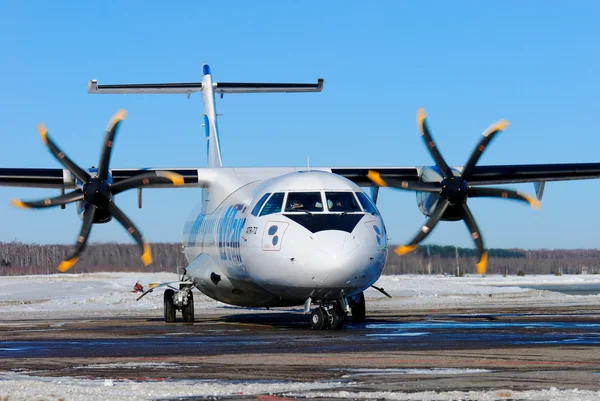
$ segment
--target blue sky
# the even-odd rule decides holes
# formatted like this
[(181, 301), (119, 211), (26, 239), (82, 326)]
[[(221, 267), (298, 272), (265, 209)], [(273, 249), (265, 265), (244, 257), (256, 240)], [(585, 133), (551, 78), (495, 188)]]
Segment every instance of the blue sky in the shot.
[[(322, 76), (326, 87), (320, 94), (276, 94), (230, 95), (217, 102), (223, 159), (226, 166), (304, 166), (308, 155), (313, 166), (404, 166), (433, 164), (416, 130), (415, 110), (425, 106), (436, 142), (451, 165), (464, 164), (483, 130), (491, 123), (505, 117), (512, 124), (491, 146), (479, 164), (528, 163), (599, 162), (600, 24), (600, 7), (597, 2), (506, 1), (498, 2), (187, 2), (166, 3), (139, 1), (117, 2), (5, 2), (0, 5), (0, 139), (0, 167), (59, 167), (39, 139), (35, 126), (42, 120), (62, 149), (83, 166), (97, 165), (105, 125), (119, 107), (130, 111), (115, 143), (112, 167), (205, 167), (201, 96), (91, 96), (86, 93), (87, 80), (95, 78), (101, 83), (131, 83), (199, 81), (202, 62), (210, 63), (215, 81), (315, 82)], [(600, 217), (591, 207), (600, 196), (600, 181), (549, 183), (540, 212), (514, 202), (474, 198), (469, 202), (489, 247), (557, 248), (597, 248), (600, 244), (596, 231)], [(53, 190), (0, 188), (0, 240), (48, 243), (74, 243), (80, 223), (72, 206), (64, 210), (24, 211), (13, 209), (7, 201), (14, 197), (33, 199), (53, 195)], [(180, 241), (185, 217), (200, 198), (199, 190), (146, 190), (143, 210), (137, 210), (135, 192), (119, 195), (117, 201), (150, 241)], [(378, 202), (393, 243), (409, 241), (426, 218), (417, 210), (414, 194), (384, 189)], [(473, 246), (464, 223), (441, 223), (429, 237), (428, 243)], [(123, 229), (115, 223), (94, 226), (91, 241), (131, 241)], [(532, 184), (515, 187), (533, 193)]]

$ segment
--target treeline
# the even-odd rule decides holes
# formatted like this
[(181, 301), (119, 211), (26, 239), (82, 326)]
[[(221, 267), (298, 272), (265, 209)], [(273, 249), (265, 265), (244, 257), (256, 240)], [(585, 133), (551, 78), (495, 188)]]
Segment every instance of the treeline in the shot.
[[(181, 244), (167, 243), (155, 243), (151, 244), (153, 263), (145, 268), (140, 259), (141, 254), (140, 249), (135, 244), (103, 243), (101, 244), (90, 244), (86, 249), (75, 266), (71, 268), (70, 273), (130, 271), (160, 272), (164, 271), (175, 272), (177, 266), (186, 267), (186, 263)], [(0, 275), (20, 275), (56, 273), (56, 268), (72, 249), (72, 245), (49, 245), (27, 244), (18, 242), (0, 243)]]
[[(600, 249), (541, 249), (535, 250), (513, 249), (488, 249), (489, 256), (487, 270), (488, 274), (502, 274), (515, 275), (521, 272), (528, 274), (580, 274), (584, 273), (595, 274), (600, 274)], [(421, 247), (409, 254), (400, 256), (393, 252), (394, 246), (390, 247), (385, 274), (456, 274), (460, 272), (466, 274), (475, 273), (475, 266), (478, 261), (475, 249), (430, 245)]]
[[(600, 274), (600, 249), (557, 250), (489, 249), (488, 273), (516, 275), (520, 272), (527, 274), (579, 274), (583, 273)], [(181, 244), (171, 243), (152, 243), (153, 263), (145, 268), (140, 259), (140, 251), (136, 245), (115, 243), (90, 244), (79, 261), (69, 272), (78, 273), (116, 271), (175, 272), (178, 266), (185, 267), (187, 263), (183, 254)], [(474, 273), (477, 258), (475, 249), (430, 245), (421, 247), (408, 255), (399, 256), (393, 252), (394, 246), (390, 246), (388, 260), (384, 274), (455, 274), (460, 271), (465, 274)], [(43, 245), (12, 242), (0, 244), (0, 275), (54, 274), (60, 261), (67, 256), (72, 247), (68, 245)]]

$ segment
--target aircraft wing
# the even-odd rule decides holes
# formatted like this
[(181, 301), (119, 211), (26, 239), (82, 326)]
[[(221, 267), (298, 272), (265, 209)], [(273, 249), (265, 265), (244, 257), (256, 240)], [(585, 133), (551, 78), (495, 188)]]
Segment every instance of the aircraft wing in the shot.
[[(469, 185), (482, 185), (575, 180), (600, 178), (600, 163), (566, 163), (564, 164), (544, 164), (475, 166), (469, 180)], [(306, 170), (308, 167), (265, 167), (261, 168), (249, 167), (216, 169), (206, 168), (155, 168), (133, 169), (111, 169), (113, 183), (117, 183), (133, 176), (152, 171), (170, 171), (184, 176), (184, 187), (209, 187), (223, 173), (232, 172), (246, 182), (271, 178), (295, 171)], [(0, 186), (51, 188), (75, 187), (75, 179), (68, 170), (57, 168), (0, 168)], [(374, 186), (373, 182), (367, 177), (369, 170), (378, 171), (383, 179), (387, 178), (405, 181), (418, 181), (425, 166), (401, 167), (391, 167), (366, 166), (362, 167), (312, 167), (311, 169), (331, 172), (342, 176), (361, 186)], [(159, 184), (149, 184), (143, 188), (159, 188), (164, 186)]]
[[(565, 163), (563, 164), (543, 164), (475, 166), (468, 181), (469, 185), (481, 185), (557, 181), (591, 179), (600, 178), (600, 163)], [(331, 172), (341, 175), (362, 186), (374, 186), (367, 176), (369, 170), (377, 171), (383, 179), (387, 178), (406, 181), (417, 181), (424, 167), (356, 167), (328, 168)], [(463, 167), (455, 167), (460, 171)]]
[[(75, 180), (71, 173), (66, 169), (54, 168), (0, 168), (0, 186), (26, 187), (49, 188), (69, 188), (75, 186)], [(204, 174), (200, 173), (198, 168), (172, 168), (168, 169), (158, 168), (153, 168), (149, 169), (112, 169), (111, 174), (113, 179), (113, 183), (117, 183), (133, 176), (138, 175), (152, 171), (170, 171), (184, 176), (184, 187), (204, 187), (209, 185), (212, 180), (212, 175), (208, 169), (199, 169), (204, 170)], [(149, 184), (143, 188), (154, 188), (163, 187), (163, 185), (157, 184)]]

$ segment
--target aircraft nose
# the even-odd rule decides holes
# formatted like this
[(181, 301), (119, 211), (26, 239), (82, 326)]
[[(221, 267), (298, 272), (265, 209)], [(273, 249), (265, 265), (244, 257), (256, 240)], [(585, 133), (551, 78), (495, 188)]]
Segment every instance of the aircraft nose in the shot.
[(325, 231), (314, 234), (311, 243), (311, 261), (314, 271), (318, 272), (320, 277), (317, 287), (341, 290), (346, 288), (346, 293), (353, 288), (362, 288), (375, 282), (381, 273), (388, 252), (377, 244), (376, 237), (367, 232), (360, 231), (352, 233), (337, 231)]
[(255, 282), (275, 293), (304, 300), (308, 297), (325, 298), (334, 298), (353, 295), (363, 290), (375, 282), (383, 269), (387, 254), (387, 249), (381, 236), (374, 229), (371, 221), (359, 223), (352, 232), (337, 230), (324, 230), (310, 233), (306, 228), (284, 222), (269, 221), (261, 242), (261, 247), (253, 251), (248, 248), (243, 255), (249, 267), (249, 271)]

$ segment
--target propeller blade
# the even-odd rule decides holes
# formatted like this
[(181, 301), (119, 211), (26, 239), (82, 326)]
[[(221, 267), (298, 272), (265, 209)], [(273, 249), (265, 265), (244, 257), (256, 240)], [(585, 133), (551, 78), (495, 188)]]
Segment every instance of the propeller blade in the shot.
[(154, 171), (131, 177), (112, 185), (111, 190), (111, 194), (117, 194), (124, 191), (135, 188), (139, 188), (151, 184), (160, 184), (178, 186), (184, 185), (184, 177), (175, 173), (167, 171)]
[(398, 255), (403, 255), (408, 253), (416, 249), (419, 243), (426, 238), (428, 234), (432, 231), (435, 226), (440, 220), (446, 210), (450, 204), (448, 200), (441, 198), (436, 206), (434, 211), (429, 218), (426, 223), (412, 241), (407, 245), (403, 245), (396, 248), (395, 251)]
[(81, 190), (78, 189), (74, 191), (67, 194), (52, 198), (36, 201), (24, 201), (16, 199), (10, 200), (11, 204), (16, 207), (23, 208), (45, 208), (64, 205), (75, 201), (82, 200), (84, 196)]
[(437, 166), (441, 171), (445, 178), (451, 178), (454, 176), (451, 169), (447, 164), (436, 146), (430, 133), (427, 125), (426, 116), (424, 108), (420, 108), (417, 113), (417, 124), (420, 131), (424, 141), (430, 154), (434, 160)]
[(89, 205), (89, 207), (85, 210), (81, 230), (74, 249), (72, 251), (60, 264), (57, 269), (61, 272), (67, 272), (78, 260), (80, 255), (85, 249), (94, 220), (97, 209), (96, 205)]
[(461, 177), (467, 181), (474, 167), (478, 161), (488, 145), (493, 139), (495, 136), (497, 134), (504, 130), (510, 124), (505, 120), (501, 120), (501, 121), (494, 123), (483, 132), (483, 136), (478, 144), (473, 151), (469, 159), (465, 165), (461, 174)]
[(528, 203), (532, 207), (536, 209), (541, 209), (541, 203), (536, 199), (528, 194), (512, 190), (502, 189), (498, 188), (478, 187), (469, 187), (468, 190), (468, 197), (491, 197), (498, 198), (511, 199), (520, 201)]
[(126, 110), (121, 109), (110, 120), (106, 130), (106, 134), (103, 148), (99, 163), (97, 177), (101, 180), (106, 180), (108, 176), (109, 167), (114, 138), (116, 134), (120, 124), (125, 118), (127, 114)]
[(476, 245), (478, 254), (480, 258), (476, 266), (477, 274), (485, 274), (487, 265), (488, 257), (487, 251), (484, 246), (483, 240), (481, 236), (480, 231), (472, 214), (469, 208), (465, 202), (462, 206), (464, 213), (464, 220), (467, 226)]
[(50, 151), (62, 165), (66, 168), (76, 177), (85, 184), (90, 179), (90, 175), (73, 162), (66, 154), (62, 152), (58, 146), (56, 145), (48, 134), (46, 127), (45, 127), (41, 122), (38, 126), (38, 130), (41, 138), (44, 143)]
[(145, 266), (149, 265), (152, 261), (151, 250), (149, 244), (145, 242), (141, 234), (130, 219), (111, 201), (108, 202), (108, 207), (111, 214), (128, 232), (135, 240), (141, 249), (142, 253), (141, 259)]

